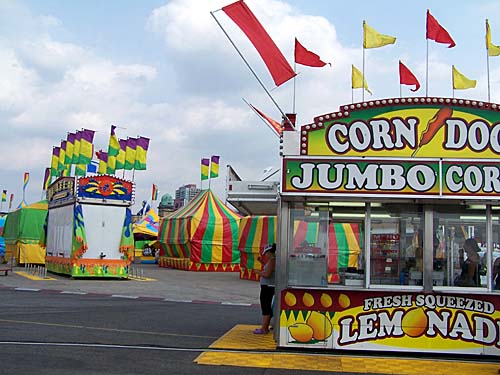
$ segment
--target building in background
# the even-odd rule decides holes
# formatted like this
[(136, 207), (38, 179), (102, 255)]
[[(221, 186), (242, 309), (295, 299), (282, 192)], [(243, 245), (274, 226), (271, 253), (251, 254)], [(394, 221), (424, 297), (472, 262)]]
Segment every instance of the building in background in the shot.
[(161, 217), (165, 216), (168, 213), (174, 211), (174, 199), (171, 195), (167, 193), (162, 196), (158, 208), (158, 215)]
[(176, 210), (185, 205), (195, 197), (201, 190), (197, 188), (196, 184), (188, 184), (178, 188), (175, 193), (174, 205), (174, 209)]

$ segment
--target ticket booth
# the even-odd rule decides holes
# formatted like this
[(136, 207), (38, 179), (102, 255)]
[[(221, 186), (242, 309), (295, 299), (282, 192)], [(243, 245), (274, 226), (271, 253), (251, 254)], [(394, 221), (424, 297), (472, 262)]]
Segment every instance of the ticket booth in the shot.
[[(498, 162), (500, 151), (500, 113), (497, 104), (449, 98), (396, 98), (341, 106), (339, 111), (316, 117), (313, 123), (300, 127), (299, 134), (284, 134), (279, 217), (279, 250), (277, 267), (278, 329), (275, 335), (279, 347), (342, 350), (364, 350), (489, 355), (500, 355), (500, 276), (500, 169)], [(317, 226), (317, 234), (306, 244), (296, 244), (293, 233), (299, 222)], [(341, 238), (335, 228), (345, 228)]]

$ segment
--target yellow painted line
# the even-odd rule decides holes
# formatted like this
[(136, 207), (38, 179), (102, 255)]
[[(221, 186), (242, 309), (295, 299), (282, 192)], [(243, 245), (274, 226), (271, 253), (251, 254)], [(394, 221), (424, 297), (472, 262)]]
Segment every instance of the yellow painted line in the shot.
[(39, 277), (23, 271), (14, 271), (14, 273), (29, 279), (39, 281), (46, 281), (55, 280), (57, 279), (49, 277), (43, 278)]
[[(499, 374), (500, 364), (486, 363), (482, 358), (479, 362), (431, 359), (384, 358), (372, 356), (363, 357), (331, 355), (326, 354), (298, 353), (277, 352), (272, 333), (264, 335), (255, 335), (252, 331), (259, 326), (247, 325), (237, 325), (211, 345), (210, 349), (227, 349), (228, 351), (213, 351), (202, 353), (193, 361), (201, 365), (223, 365), (245, 367), (285, 369), (336, 372), (419, 375), (426, 373), (436, 375), (487, 375)], [(235, 352), (231, 350), (242, 350), (246, 352)], [(257, 354), (256, 350), (262, 351)]]
[(142, 281), (146, 282), (157, 281), (156, 279), (144, 277), (141, 278), (132, 276), (129, 275), (128, 279), (135, 281)]
[(242, 325), (240, 324), (235, 326), (229, 331), (209, 346), (212, 348), (222, 349), (251, 350), (275, 350), (277, 345), (273, 338), (273, 334), (271, 330), (270, 333), (261, 335), (253, 334), (253, 330), (261, 326), (255, 325)]

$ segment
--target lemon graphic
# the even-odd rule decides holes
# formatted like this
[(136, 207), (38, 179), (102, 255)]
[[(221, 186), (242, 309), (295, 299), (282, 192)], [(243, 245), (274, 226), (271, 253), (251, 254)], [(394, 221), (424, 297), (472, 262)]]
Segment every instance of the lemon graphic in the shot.
[(307, 324), (301, 323), (297, 323), (288, 327), (288, 329), (292, 338), (299, 342), (305, 343), (311, 341), (311, 340), (313, 336), (313, 329), (309, 326)]
[(408, 336), (413, 337), (417, 337), (422, 335), (425, 331), (427, 327), (428, 323), (427, 316), (422, 308), (415, 308), (408, 310), (405, 314), (402, 319), (402, 329)]
[(344, 294), (340, 294), (338, 300), (340, 306), (344, 309), (348, 308), (350, 305), (350, 300), (348, 296)]
[(313, 310), (310, 315), (306, 322), (307, 325), (311, 327), (313, 331), (313, 335), (314, 339), (319, 340), (324, 340), (330, 336), (332, 332), (333, 328), (330, 320), (320, 313)]
[(333, 303), (332, 299), (328, 294), (324, 293), (323, 293), (320, 298), (321, 305), (326, 308), (329, 308), (332, 304)]
[(314, 305), (314, 300), (313, 296), (309, 293), (305, 292), (307, 293), (304, 293), (302, 300), (305, 306), (310, 307)]
[(290, 307), (291, 307), (295, 306), (297, 301), (295, 296), (293, 293), (289, 292), (288, 291), (285, 295), (285, 303)]

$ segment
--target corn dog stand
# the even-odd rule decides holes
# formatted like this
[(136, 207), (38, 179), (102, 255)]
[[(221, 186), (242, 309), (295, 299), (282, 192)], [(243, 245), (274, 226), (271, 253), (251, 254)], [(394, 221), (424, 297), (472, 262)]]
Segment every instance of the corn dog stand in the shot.
[[(495, 289), (496, 267), (500, 260), (500, 168), (498, 162), (500, 151), (500, 107), (496, 104), (470, 100), (425, 97), (384, 99), (341, 106), (339, 110), (314, 118), (314, 122), (282, 134), (282, 172), (278, 229), (279, 237), (277, 266), (276, 325), (280, 327), (275, 334), (279, 347), (342, 350), (356, 350), (486, 355), (500, 355), (500, 294)], [(302, 223), (316, 223), (318, 230), (313, 243), (293, 243), (294, 228)], [(338, 244), (334, 227), (347, 224), (356, 229), (348, 233), (343, 244)], [(464, 253), (464, 241), (471, 238), (479, 245), (473, 254)], [(465, 267), (473, 273), (474, 281), (468, 284), (459, 283)], [(339, 245), (332, 251), (332, 243)]]

